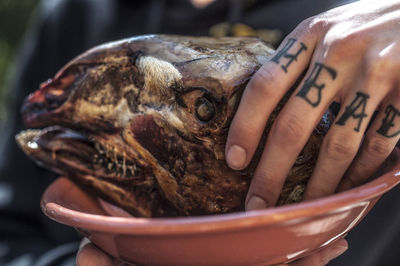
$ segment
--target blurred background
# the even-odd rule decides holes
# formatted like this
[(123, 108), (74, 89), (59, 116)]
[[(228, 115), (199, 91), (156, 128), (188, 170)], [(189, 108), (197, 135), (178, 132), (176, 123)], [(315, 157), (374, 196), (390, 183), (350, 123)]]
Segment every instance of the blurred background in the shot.
[(13, 61), (15, 55), (28, 24), (33, 11), (39, 0), (0, 0), (0, 123), (3, 122), (6, 115), (7, 90), (10, 82), (9, 77), (11, 76)]

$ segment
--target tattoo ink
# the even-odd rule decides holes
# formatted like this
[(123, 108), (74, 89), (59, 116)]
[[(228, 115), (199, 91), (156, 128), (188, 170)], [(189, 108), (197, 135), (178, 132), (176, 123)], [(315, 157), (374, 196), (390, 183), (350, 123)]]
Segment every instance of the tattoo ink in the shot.
[[(322, 71), (323, 70), (327, 71), (330, 76), (331, 76), (332, 80), (335, 80), (337, 73), (334, 69), (327, 66), (321, 63), (315, 63), (313, 68), (310, 74), (305, 81), (302, 88), (298, 91), (300, 92), (295, 95), (304, 99), (311, 105), (316, 108), (320, 103), (321, 99), (321, 92), (325, 86), (325, 83), (318, 84), (317, 81)], [(308, 94), (311, 89), (312, 89), (315, 88), (318, 92), (317, 99), (313, 100), (309, 98)]]
[(285, 71), (286, 74), (288, 72), (288, 68), (293, 61), (297, 61), (298, 56), (304, 51), (308, 50), (307, 49), (306, 45), (302, 42), (300, 42), (300, 47), (297, 51), (296, 53), (292, 54), (288, 53), (288, 52), (297, 41), (296, 39), (290, 37), (284, 47), (275, 54), (271, 60), (273, 62), (280, 64), (280, 59), (283, 57), (289, 59), (286, 65), (281, 64), (281, 68)]
[(345, 125), (346, 121), (351, 117), (359, 120), (358, 123), (357, 127), (354, 128), (355, 131), (359, 132), (361, 124), (363, 119), (368, 116), (365, 112), (367, 101), (369, 97), (370, 96), (366, 94), (361, 92), (357, 92), (355, 99), (353, 100), (349, 106), (345, 107), (345, 111), (338, 121), (335, 123), (338, 125)]
[(382, 121), (382, 125), (380, 127), (377, 131), (377, 133), (381, 134), (381, 135), (386, 137), (389, 138), (395, 137), (400, 134), (400, 130), (391, 134), (390, 135), (389, 131), (394, 125), (394, 121), (397, 116), (400, 116), (400, 111), (397, 109), (392, 105), (388, 105), (385, 111), (386, 115)]

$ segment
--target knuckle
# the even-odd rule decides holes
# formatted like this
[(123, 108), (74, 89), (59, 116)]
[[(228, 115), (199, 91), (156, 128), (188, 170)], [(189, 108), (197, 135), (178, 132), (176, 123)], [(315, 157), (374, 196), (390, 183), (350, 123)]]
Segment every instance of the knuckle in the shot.
[(310, 32), (310, 30), (312, 27), (312, 19), (314, 18), (307, 18), (298, 24), (297, 26), (293, 31), (293, 33), (297, 33), (300, 34)]
[(306, 24), (308, 28), (310, 33), (316, 35), (320, 35), (326, 32), (329, 27), (330, 24), (328, 19), (326, 17), (317, 15), (318, 16), (311, 17), (303, 22), (307, 23)]
[[(227, 143), (228, 145), (237, 144), (245, 148), (250, 152), (256, 149), (257, 144), (261, 136), (263, 130), (263, 126), (257, 127), (254, 122), (248, 119), (245, 119), (239, 122), (241, 123), (236, 123), (234, 127), (232, 127), (229, 131)], [(244, 140), (243, 136), (248, 136)]]
[(360, 184), (361, 184), (363, 179), (364, 173), (361, 167), (362, 167), (361, 165), (358, 167), (354, 167), (352, 170), (351, 174), (345, 174), (347, 175), (343, 178), (342, 183), (345, 182), (347, 182), (347, 186), (351, 187), (355, 187)]
[[(365, 182), (372, 174), (376, 169), (374, 167), (375, 163), (373, 163), (369, 160), (356, 160), (350, 167), (347, 171), (343, 178), (341, 182), (342, 187), (346, 188), (350, 188), (355, 187)], [(378, 158), (373, 158), (374, 162)], [(370, 170), (372, 169), (373, 171)]]
[(389, 61), (385, 58), (381, 57), (374, 53), (370, 52), (367, 56), (368, 60), (365, 71), (367, 77), (374, 76), (372, 77), (376, 78), (380, 76), (383, 77), (388, 74), (387, 73), (386, 71), (390, 68), (389, 65), (390, 65)]
[(310, 17), (304, 20), (298, 24), (296, 28), (292, 31), (291, 36), (301, 36), (302, 39), (306, 40), (310, 43), (316, 42), (320, 37), (324, 35), (328, 26), (328, 24), (327, 20), (322, 18), (318, 16), (313, 16), (315, 17)]
[(323, 41), (325, 49), (324, 56), (325, 60), (329, 61), (335, 64), (343, 64), (343, 62), (349, 61), (353, 62), (361, 59), (370, 45), (371, 39), (370, 34), (367, 34), (360, 30), (345, 30), (339, 26), (331, 28), (323, 38)]
[(393, 75), (397, 75), (400, 68), (400, 61), (392, 57), (388, 56), (380, 56), (375, 53), (371, 52), (368, 56), (368, 64), (365, 71), (366, 73), (367, 81), (371, 83), (377, 83), (389, 85), (392, 81)]
[(364, 149), (367, 154), (373, 157), (379, 156), (380, 158), (383, 157), (387, 157), (390, 153), (392, 150), (390, 143), (379, 137), (370, 137), (372, 138), (367, 138), (365, 141), (365, 149)]
[(254, 178), (254, 183), (252, 187), (252, 195), (255, 195), (260, 197), (266, 201), (269, 205), (273, 205), (278, 198), (280, 194), (279, 183), (271, 177), (271, 173), (267, 170), (260, 170)]
[[(320, 183), (314, 182), (312, 183), (314, 184), (310, 184), (306, 191), (307, 197), (307, 198), (312, 199), (314, 199), (329, 195), (333, 193), (335, 188), (331, 186), (328, 186), (324, 183), (318, 182)], [(328, 176), (332, 173), (327, 172), (326, 170), (322, 170), (321, 172), (321, 176)]]
[(337, 189), (338, 192), (344, 191), (352, 188), (356, 186), (352, 183), (354, 182), (348, 178), (343, 178), (340, 182)]
[(387, 95), (385, 100), (386, 105), (388, 105), (388, 101), (390, 100), (394, 102), (395, 103), (399, 103), (400, 99), (400, 86), (396, 86), (398, 87), (392, 89), (388, 95)]
[(354, 55), (359, 55), (362, 50), (361, 43), (363, 43), (362, 38), (362, 34), (356, 33), (358, 32), (342, 33), (343, 32), (338, 33), (334, 28), (330, 33), (325, 36), (326, 49), (325, 56), (326, 60), (332, 61), (333, 63), (342, 62), (346, 59), (354, 59)]
[(327, 136), (324, 141), (323, 144), (323, 149), (325, 153), (330, 159), (339, 160), (347, 160), (351, 158), (356, 154), (357, 150), (357, 146), (354, 145), (355, 142), (348, 136), (342, 135), (337, 135), (333, 136)]
[(276, 83), (278, 83), (277, 77), (271, 71), (268, 67), (263, 66), (260, 70), (256, 72), (256, 73), (252, 79), (250, 84), (251, 86), (251, 90), (253, 90), (257, 92), (257, 94), (261, 94), (264, 97), (268, 97), (273, 94), (274, 94), (274, 90), (270, 89), (273, 87), (280, 86)]
[(273, 128), (271, 130), (271, 138), (275, 141), (281, 140), (278, 142), (283, 143), (287, 146), (293, 146), (299, 143), (299, 139), (303, 134), (305, 129), (304, 127), (304, 123), (299, 119), (297, 115), (289, 114), (281, 114), (277, 119), (274, 124)]
[(369, 61), (368, 63), (378, 68), (377, 70), (383, 71), (381, 70), (383, 69), (379, 69), (380, 67), (385, 68), (382, 70), (387, 70), (398, 69), (400, 66), (400, 58), (399, 54), (400, 50), (400, 45), (398, 44), (392, 44), (388, 46), (383, 46), (380, 50), (374, 49), (369, 49), (366, 54), (366, 56)]
[(356, 31), (350, 31), (344, 34), (342, 34), (341, 38), (336, 39), (338, 43), (342, 46), (344, 46), (343, 48), (349, 47), (352, 48), (360, 49), (360, 47), (363, 47), (363, 44), (367, 44), (367, 38), (369, 35), (364, 33), (364, 32), (358, 30)]
[(257, 72), (255, 76), (255, 80), (257, 85), (260, 85), (260, 87), (266, 87), (266, 85), (273, 83), (275, 83), (274, 84), (278, 82), (277, 75), (273, 73), (268, 64), (264, 64)]

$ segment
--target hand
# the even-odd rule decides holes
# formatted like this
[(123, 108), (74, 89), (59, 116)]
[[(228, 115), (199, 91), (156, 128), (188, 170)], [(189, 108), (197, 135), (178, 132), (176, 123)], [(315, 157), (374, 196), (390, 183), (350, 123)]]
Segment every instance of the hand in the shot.
[(76, 265), (79, 266), (132, 266), (134, 265), (122, 261), (112, 257), (102, 251), (94, 245), (85, 237), (81, 242), (79, 250), (76, 257)]
[[(317, 252), (303, 258), (297, 260), (289, 264), (292, 266), (322, 266), (327, 264), (332, 260), (336, 258), (345, 252), (348, 248), (348, 244), (346, 240), (344, 239), (339, 239), (330, 245), (326, 247), (325, 247)], [(278, 266), (282, 266), (287, 264), (278, 264), (280, 265), (275, 265)]]
[[(366, 0), (357, 2), (334, 9), (303, 21), (294, 31), (287, 36), (269, 62), (265, 63), (253, 77), (244, 92), (240, 105), (231, 125), (226, 147), (226, 156), (228, 164), (235, 169), (241, 169), (248, 165), (253, 156), (269, 116), (284, 94), (291, 88), (302, 73), (306, 71), (305, 77), (296, 89), (275, 121), (273, 125), (247, 195), (246, 210), (263, 208), (275, 205), (286, 177), (296, 159), (322, 115), (332, 102), (339, 102), (341, 107), (335, 121), (323, 141), (317, 163), (304, 195), (305, 200), (316, 198), (331, 194), (337, 189), (342, 190), (361, 184), (374, 172), (395, 147), (400, 135), (400, 0), (372, 1)], [(379, 113), (370, 128), (366, 130), (372, 116), (377, 109)]]
[[(86, 239), (84, 239), (81, 245), (77, 255), (76, 262), (77, 266), (116, 266), (131, 265), (112, 258), (96, 247), (92, 244)], [(348, 247), (348, 242), (344, 239), (339, 239), (330, 245), (313, 254), (298, 260), (290, 264), (294, 266), (319, 266), (326, 265), (330, 261), (335, 258), (339, 256), (346, 251)], [(280, 265), (286, 265), (285, 263)]]

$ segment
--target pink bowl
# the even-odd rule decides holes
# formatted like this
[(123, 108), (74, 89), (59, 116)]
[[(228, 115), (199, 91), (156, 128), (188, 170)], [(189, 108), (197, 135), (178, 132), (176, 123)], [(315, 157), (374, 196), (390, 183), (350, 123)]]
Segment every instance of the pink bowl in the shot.
[(66, 178), (60, 178), (48, 187), (42, 198), (41, 206), (45, 214), (56, 221), (76, 228), (100, 248), (113, 256), (129, 262), (141, 265), (261, 265), (288, 262), (307, 255), (336, 240), (353, 228), (368, 212), (382, 195), (400, 182), (400, 161), (396, 159), (396, 164), (391, 170), (366, 184), (350, 190), (317, 200), (257, 211), (198, 217), (178, 218), (134, 218), (115, 207), (91, 197)]

